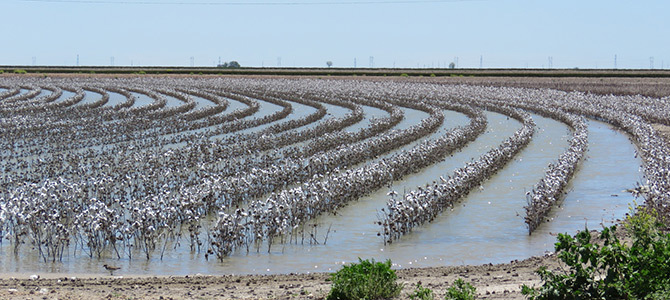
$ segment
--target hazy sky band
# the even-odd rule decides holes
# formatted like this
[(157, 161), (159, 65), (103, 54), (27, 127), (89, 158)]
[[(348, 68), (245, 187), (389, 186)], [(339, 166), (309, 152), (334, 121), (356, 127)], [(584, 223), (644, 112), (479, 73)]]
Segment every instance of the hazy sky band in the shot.
[(4, 24), (0, 29), (3, 45), (0, 49), (0, 65), (179, 66), (214, 66), (221, 62), (236, 60), (243, 66), (266, 67), (325, 67), (327, 61), (333, 61), (333, 67), (445, 68), (452, 62), (462, 68), (667, 68), (670, 63), (670, 41), (666, 33), (670, 25), (670, 1), (581, 1), (492, 0), (484, 1), (334, 0), (242, 1), (124, 0), (9, 0), (0, 2)]
[(112, 4), (135, 5), (216, 5), (247, 6), (300, 5), (353, 5), (376, 4), (410, 4), (433, 3), (465, 2), (482, 1), (487, 1), (485, 0), (421, 0), (413, 1), (409, 0), (403, 1), (404, 0), (395, 1), (391, 0), (383, 1), (310, 1), (264, 2), (214, 2), (210, 1), (206, 2), (196, 2), (182, 1), (178, 2), (166, 1), (106, 1), (84, 0), (21, 0), (27, 2), (65, 3), (98, 4)]

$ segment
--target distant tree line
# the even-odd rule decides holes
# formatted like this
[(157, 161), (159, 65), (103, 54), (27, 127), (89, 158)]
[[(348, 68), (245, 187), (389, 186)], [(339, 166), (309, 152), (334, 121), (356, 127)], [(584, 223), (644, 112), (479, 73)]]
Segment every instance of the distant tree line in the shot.
[(236, 61), (231, 61), (229, 62), (225, 62), (216, 66), (219, 68), (228, 68), (232, 69), (239, 68), (242, 66)]

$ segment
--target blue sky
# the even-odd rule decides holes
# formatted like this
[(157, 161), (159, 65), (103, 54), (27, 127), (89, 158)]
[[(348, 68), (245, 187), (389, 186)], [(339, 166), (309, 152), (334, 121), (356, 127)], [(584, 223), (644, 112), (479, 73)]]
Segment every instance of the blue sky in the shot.
[(654, 68), (670, 68), (670, 1), (566, 0), (562, 1), (516, 0), (449, 1), (341, 0), (195, 0), (64, 0), (0, 0), (3, 19), (0, 29), (0, 65), (76, 65), (79, 54), (79, 65), (108, 66), (114, 57), (114, 65), (173, 66), (191, 66), (191, 56), (195, 66), (213, 66), (220, 61), (236, 60), (244, 66), (277, 66), (280, 58), (283, 67), (326, 67), (326, 61), (332, 61), (334, 67), (357, 67), (370, 67), (370, 57), (374, 57), (374, 67), (442, 67), (458, 59), (458, 67), (471, 68), (488, 68), (519, 67), (540, 68), (549, 66), (550, 57), (554, 68), (613, 68), (616, 54), (618, 68), (649, 68), (652, 56)]

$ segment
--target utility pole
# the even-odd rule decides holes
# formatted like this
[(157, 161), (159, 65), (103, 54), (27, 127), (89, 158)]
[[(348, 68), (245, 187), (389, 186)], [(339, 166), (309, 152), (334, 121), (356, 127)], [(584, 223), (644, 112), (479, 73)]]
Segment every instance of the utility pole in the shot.
[(480, 64), (479, 68), (482, 69), (483, 67), (483, 55), (480, 55)]
[(614, 58), (614, 69), (617, 69), (617, 56), (615, 53)]
[(113, 66), (114, 66), (115, 62), (115, 60), (114, 56), (111, 56), (110, 59), (110, 65)]
[(190, 59), (190, 66), (193, 67), (194, 67), (194, 56), (191, 56)]
[(374, 56), (370, 56), (369, 59), (369, 66), (370, 68), (374, 68)]
[(277, 66), (280, 67), (281, 67), (281, 57), (278, 57), (277, 60)]
[(76, 66), (79, 66), (79, 54), (77, 54), (76, 57)]
[(548, 58), (548, 67), (549, 69), (553, 68), (553, 58), (554, 57), (550, 56)]
[(33, 56), (32, 59), (32, 65), (35, 66), (36, 64), (36, 60), (37, 60), (36, 56)]
[(354, 58), (354, 68), (357, 68), (357, 60), (358, 59)]
[(652, 57), (654, 56), (650, 57), (650, 69), (654, 69), (654, 57)]

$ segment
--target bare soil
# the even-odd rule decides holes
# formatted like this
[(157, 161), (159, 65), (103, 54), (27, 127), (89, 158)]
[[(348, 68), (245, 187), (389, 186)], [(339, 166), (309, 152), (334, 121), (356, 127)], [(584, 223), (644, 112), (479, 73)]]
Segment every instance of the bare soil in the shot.
[[(116, 275), (96, 278), (60, 277), (43, 278), (31, 280), (29, 274), (19, 279), (0, 275), (0, 299), (176, 299), (325, 299), (331, 287), (328, 273), (269, 275), (243, 275), (163, 277), (123, 277), (121, 269)], [(513, 261), (508, 264), (401, 269), (397, 270), (399, 281), (405, 285), (399, 299), (409, 299), (408, 295), (418, 283), (433, 290), (437, 299), (443, 298), (447, 290), (456, 279), (460, 278), (476, 287), (479, 299), (525, 299), (520, 293), (521, 284), (540, 286), (540, 278), (534, 272), (541, 266), (547, 266), (554, 271), (560, 267), (555, 255), (542, 257), (534, 257), (521, 261)]]

